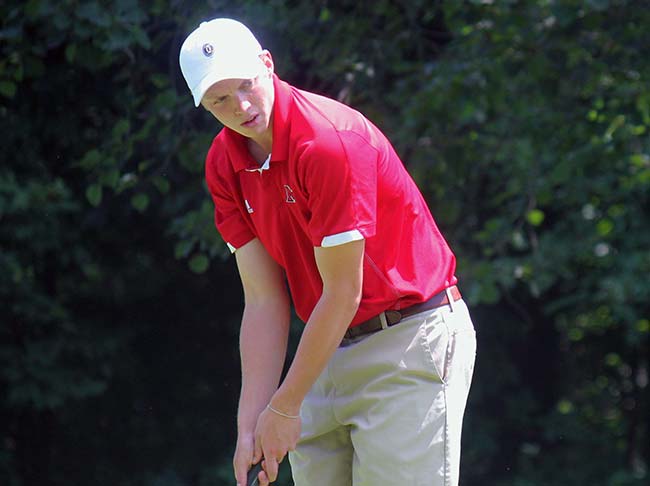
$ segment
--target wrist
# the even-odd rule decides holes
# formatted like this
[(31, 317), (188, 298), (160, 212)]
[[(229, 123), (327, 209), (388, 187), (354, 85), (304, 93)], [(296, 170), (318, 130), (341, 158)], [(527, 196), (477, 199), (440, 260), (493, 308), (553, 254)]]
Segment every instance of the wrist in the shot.
[(299, 419), (301, 415), (297, 414), (294, 414), (294, 415), (283, 412), (275, 408), (270, 404), (268, 404), (266, 408), (272, 413), (287, 419)]
[(238, 439), (254, 439), (255, 435), (255, 431), (257, 422), (257, 419), (252, 420), (248, 419), (245, 420), (240, 416), (237, 425), (237, 433)]
[(269, 406), (275, 410), (280, 412), (285, 415), (294, 416), (299, 415), (302, 402), (302, 398), (292, 395), (281, 387), (280, 387), (273, 396), (269, 402)]
[(237, 433), (237, 437), (238, 441), (245, 440), (254, 440), (255, 435), (254, 434), (254, 429), (243, 429), (239, 426)]

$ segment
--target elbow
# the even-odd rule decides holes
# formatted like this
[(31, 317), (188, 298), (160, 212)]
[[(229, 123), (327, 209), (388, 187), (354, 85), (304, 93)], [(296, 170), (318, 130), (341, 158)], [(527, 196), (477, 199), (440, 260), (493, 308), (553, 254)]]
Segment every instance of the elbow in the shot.
[(278, 320), (282, 322), (289, 322), (290, 318), (290, 302), (287, 292), (278, 292), (274, 294), (262, 295), (253, 298), (245, 297), (244, 308), (244, 315), (249, 316), (254, 316), (254, 320), (259, 321)]
[(346, 314), (352, 319), (356, 314), (360, 305), (361, 301), (361, 294), (357, 295), (350, 295), (349, 298), (344, 301), (342, 305), (345, 310)]
[(352, 319), (357, 312), (362, 298), (362, 289), (360, 284), (358, 285), (337, 285), (330, 289), (323, 289), (323, 295), (327, 300), (331, 300), (339, 311), (346, 316)]
[(360, 305), (362, 298), (362, 290), (360, 286), (359, 287), (359, 288), (354, 291), (351, 297), (351, 308), (353, 308), (354, 312), (353, 312), (355, 315)]
[(348, 307), (348, 314), (350, 322), (354, 318), (359, 308), (361, 301), (361, 292), (360, 288), (358, 292), (350, 296)]

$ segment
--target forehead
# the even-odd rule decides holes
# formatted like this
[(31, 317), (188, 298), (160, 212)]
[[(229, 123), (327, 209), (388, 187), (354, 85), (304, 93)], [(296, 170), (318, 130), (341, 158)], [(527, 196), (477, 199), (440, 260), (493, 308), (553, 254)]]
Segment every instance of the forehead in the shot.
[(246, 80), (242, 79), (225, 79), (215, 83), (205, 92), (204, 97), (209, 98), (214, 98), (226, 95), (234, 91)]

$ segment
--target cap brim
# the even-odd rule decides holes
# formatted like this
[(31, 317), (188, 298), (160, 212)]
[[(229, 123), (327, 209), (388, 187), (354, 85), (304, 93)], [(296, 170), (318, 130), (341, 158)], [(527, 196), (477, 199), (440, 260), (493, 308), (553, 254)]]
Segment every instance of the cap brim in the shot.
[(260, 74), (262, 65), (261, 61), (258, 57), (257, 61), (246, 67), (238, 66), (238, 69), (230, 72), (213, 72), (206, 75), (192, 91), (195, 106), (198, 107), (201, 103), (202, 98), (212, 85), (220, 81), (227, 79), (250, 79), (254, 78)]

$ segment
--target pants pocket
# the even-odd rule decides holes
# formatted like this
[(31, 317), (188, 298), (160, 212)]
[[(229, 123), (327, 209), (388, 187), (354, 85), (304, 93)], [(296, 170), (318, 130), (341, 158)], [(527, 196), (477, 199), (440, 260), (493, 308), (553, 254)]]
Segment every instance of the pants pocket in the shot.
[(462, 385), (467, 389), (469, 389), (472, 379), (476, 355), (476, 333), (472, 328), (451, 332), (446, 368), (446, 380)]
[(428, 362), (435, 372), (440, 382), (447, 384), (452, 378), (464, 381), (466, 386), (470, 386), (476, 354), (476, 337), (469, 313), (460, 309), (454, 312), (438, 311), (423, 323), (420, 329), (421, 334), (420, 339)]
[(445, 383), (447, 376), (448, 352), (450, 341), (450, 333), (448, 327), (438, 312), (436, 312), (425, 320), (419, 330), (420, 336), (420, 342), (425, 356), (425, 360), (432, 370), (438, 382)]

